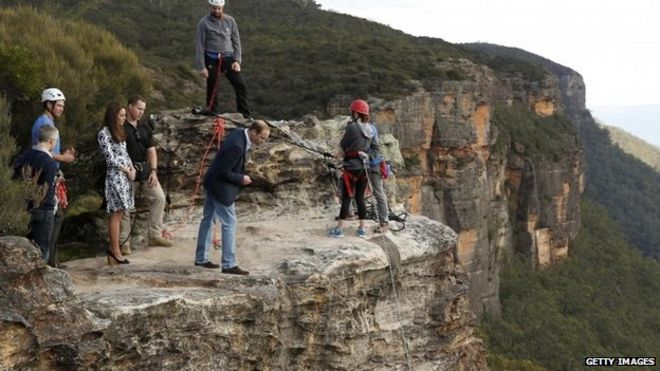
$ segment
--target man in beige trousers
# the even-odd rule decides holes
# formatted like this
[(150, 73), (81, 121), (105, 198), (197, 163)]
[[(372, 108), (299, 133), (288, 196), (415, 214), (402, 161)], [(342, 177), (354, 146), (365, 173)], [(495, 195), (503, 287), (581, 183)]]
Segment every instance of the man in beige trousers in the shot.
[[(127, 108), (127, 117), (124, 125), (127, 149), (129, 155), (137, 172), (133, 190), (142, 189), (138, 193), (149, 201), (149, 245), (169, 247), (173, 245), (169, 235), (162, 227), (165, 203), (165, 196), (157, 176), (157, 153), (153, 137), (151, 125), (140, 122), (146, 108), (146, 101), (142, 96), (136, 95), (129, 98)], [(131, 254), (129, 235), (131, 231), (130, 211), (126, 211), (122, 216), (121, 235), (120, 241), (123, 255)]]

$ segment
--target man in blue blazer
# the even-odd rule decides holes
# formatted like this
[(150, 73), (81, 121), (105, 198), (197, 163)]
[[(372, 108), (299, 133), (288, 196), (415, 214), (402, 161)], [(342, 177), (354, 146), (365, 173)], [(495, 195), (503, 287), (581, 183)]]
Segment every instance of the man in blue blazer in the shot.
[(233, 131), (222, 144), (204, 178), (205, 198), (203, 216), (199, 227), (196, 250), (195, 265), (207, 268), (217, 268), (221, 267), (209, 260), (209, 248), (212, 242), (211, 228), (214, 215), (219, 220), (222, 226), (222, 273), (247, 275), (250, 273), (237, 266), (235, 252), (235, 236), (236, 226), (235, 201), (241, 186), (249, 185), (252, 181), (250, 177), (245, 174), (245, 160), (247, 151), (253, 146), (259, 146), (266, 141), (270, 133), (268, 125), (263, 120), (255, 120), (249, 129), (238, 129)]

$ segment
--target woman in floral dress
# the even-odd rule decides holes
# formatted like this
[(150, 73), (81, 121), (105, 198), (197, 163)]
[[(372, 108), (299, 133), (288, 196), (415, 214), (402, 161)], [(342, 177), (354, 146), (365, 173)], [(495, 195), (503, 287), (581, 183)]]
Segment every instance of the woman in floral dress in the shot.
[(126, 147), (126, 136), (123, 125), (126, 118), (126, 108), (116, 102), (112, 102), (107, 106), (104, 119), (104, 126), (98, 134), (97, 139), (106, 161), (107, 167), (105, 182), (105, 194), (107, 210), (110, 215), (108, 224), (110, 245), (107, 255), (108, 264), (112, 265), (119, 264), (128, 264), (129, 262), (121, 253), (119, 242), (121, 217), (124, 211), (132, 209), (134, 205), (132, 185), (136, 172), (129, 157)]

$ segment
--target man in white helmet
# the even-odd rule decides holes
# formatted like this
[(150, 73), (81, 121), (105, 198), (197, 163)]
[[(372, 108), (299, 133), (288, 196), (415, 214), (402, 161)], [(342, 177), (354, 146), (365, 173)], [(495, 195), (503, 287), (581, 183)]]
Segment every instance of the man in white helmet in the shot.
[(207, 108), (214, 113), (220, 113), (217, 101), (218, 94), (217, 88), (219, 72), (224, 74), (235, 89), (237, 110), (246, 118), (250, 118), (251, 116), (247, 100), (247, 88), (241, 73), (241, 63), (242, 59), (240, 37), (237, 24), (233, 17), (224, 13), (225, 0), (208, 0), (210, 13), (200, 19), (197, 26), (195, 56), (195, 67), (207, 81)]
[[(31, 142), (33, 147), (38, 146), (40, 128), (47, 125), (55, 128), (55, 120), (63, 114), (66, 99), (62, 91), (56, 88), (48, 88), (42, 92), (41, 98), (43, 109), (42, 113), (33, 124), (31, 135)], [(50, 240), (48, 259), (48, 264), (54, 267), (58, 266), (56, 250), (57, 250), (57, 241), (62, 224), (64, 215), (64, 208), (67, 208), (66, 198), (61, 196), (58, 201), (57, 210), (54, 219), (54, 223)], [(57, 183), (60, 182), (60, 187), (63, 187), (64, 178), (59, 168), (60, 162), (69, 163), (75, 161), (75, 151), (73, 147), (69, 147), (62, 154), (60, 138), (58, 133), (55, 145), (52, 150), (53, 159), (57, 161), (58, 167), (58, 176), (56, 182), (56, 193), (58, 188)]]

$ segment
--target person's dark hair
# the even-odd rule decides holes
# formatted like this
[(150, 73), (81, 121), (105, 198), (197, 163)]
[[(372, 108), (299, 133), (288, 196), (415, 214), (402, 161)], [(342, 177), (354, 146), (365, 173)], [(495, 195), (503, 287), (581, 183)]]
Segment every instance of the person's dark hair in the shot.
[(356, 112), (352, 112), (352, 116), (354, 121), (356, 121), (359, 119), (364, 123), (369, 122), (370, 117), (371, 116)]
[(53, 108), (55, 105), (56, 101), (45, 101), (43, 102), (42, 103), (42, 108), (44, 111), (49, 110), (49, 109), (48, 105), (50, 104)]
[(116, 102), (110, 102), (107, 107), (104, 118), (104, 125), (108, 127), (114, 141), (118, 143), (126, 140), (126, 135), (124, 129), (123, 123), (117, 124), (117, 117), (121, 109), (125, 109), (124, 106)]
[(249, 129), (249, 130), (254, 131), (258, 134), (262, 133), (265, 129), (266, 130), (270, 131), (270, 129), (264, 120), (256, 120), (254, 121), (253, 121)]
[(132, 95), (128, 100), (127, 105), (133, 105), (140, 101), (147, 103), (144, 97), (140, 95)]

